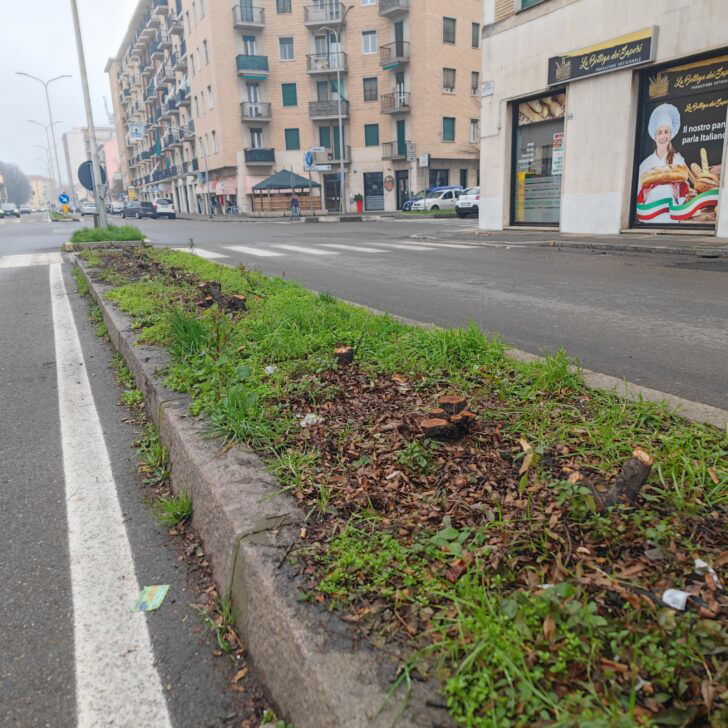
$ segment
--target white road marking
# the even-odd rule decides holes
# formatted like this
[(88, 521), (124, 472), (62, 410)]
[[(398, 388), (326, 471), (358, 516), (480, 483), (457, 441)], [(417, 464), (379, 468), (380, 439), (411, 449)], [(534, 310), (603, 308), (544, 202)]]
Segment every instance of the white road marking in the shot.
[(263, 249), (247, 247), (248, 246), (223, 246), (228, 250), (261, 257), (274, 257), (283, 256), (286, 254)]
[(475, 245), (460, 244), (450, 243), (441, 243), (432, 243), (438, 247), (448, 248), (463, 249), (475, 249), (478, 247)]
[(274, 247), (301, 253), (317, 255), (338, 255), (338, 253), (331, 251), (327, 251), (311, 248), (301, 246), (289, 245), (275, 245)]
[(19, 254), (8, 256), (0, 257), (0, 268), (7, 268), (26, 267), (42, 265), (48, 265), (62, 262), (61, 253), (57, 252), (49, 253)]
[(81, 346), (63, 279), (61, 263), (55, 263), (49, 268), (57, 369), (59, 410), (63, 456), (74, 623), (77, 724), (78, 728), (94, 728), (98, 726), (171, 726), (160, 679), (154, 665), (154, 656), (144, 614), (129, 611), (140, 590), (103, 434), (86, 371)]
[(426, 251), (432, 251), (438, 249), (434, 246), (426, 246), (418, 244), (400, 243), (402, 244), (382, 243), (376, 243), (379, 245), (385, 247), (389, 247), (397, 249), (405, 250)]
[[(192, 252), (187, 247), (186, 252), (191, 252), (201, 257), (208, 259), (216, 259), (228, 257), (226, 255), (195, 246)], [(184, 248), (176, 248), (176, 250), (180, 250), (184, 251)]]
[(388, 251), (375, 248), (363, 247), (356, 246), (352, 245), (336, 244), (321, 244), (322, 247), (325, 247), (339, 249), (346, 251), (351, 251), (367, 253), (386, 253), (390, 251)]

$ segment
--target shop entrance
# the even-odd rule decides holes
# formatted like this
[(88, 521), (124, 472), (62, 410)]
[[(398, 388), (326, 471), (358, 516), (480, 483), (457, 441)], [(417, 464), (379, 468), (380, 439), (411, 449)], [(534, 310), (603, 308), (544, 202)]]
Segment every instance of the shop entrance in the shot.
[(565, 93), (554, 94), (516, 103), (513, 108), (514, 120), (511, 184), (511, 220), (513, 224), (540, 225), (559, 225), (560, 216), (561, 188), (564, 148)]
[(364, 173), (364, 200), (365, 210), (370, 211), (379, 211), (384, 210), (384, 192), (383, 173), (378, 172), (376, 173)]
[(395, 173), (396, 180), (397, 200), (397, 209), (401, 210), (405, 202), (412, 196), (409, 187), (409, 170), (397, 170)]
[(324, 177), (324, 184), (325, 206), (328, 211), (340, 210), (340, 191), (341, 187), (339, 174), (326, 174)]

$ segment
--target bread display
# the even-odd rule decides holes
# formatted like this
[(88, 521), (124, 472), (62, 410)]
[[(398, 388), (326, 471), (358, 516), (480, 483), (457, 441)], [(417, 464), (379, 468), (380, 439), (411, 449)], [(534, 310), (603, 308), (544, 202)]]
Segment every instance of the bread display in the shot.
[(518, 122), (521, 126), (564, 117), (566, 99), (565, 94), (561, 93), (556, 95), (535, 99), (520, 103), (518, 107), (519, 118)]
[(642, 187), (649, 187), (666, 184), (671, 184), (687, 182), (689, 178), (689, 173), (688, 168), (684, 165), (665, 165), (665, 166), (653, 168), (644, 174), (642, 181)]

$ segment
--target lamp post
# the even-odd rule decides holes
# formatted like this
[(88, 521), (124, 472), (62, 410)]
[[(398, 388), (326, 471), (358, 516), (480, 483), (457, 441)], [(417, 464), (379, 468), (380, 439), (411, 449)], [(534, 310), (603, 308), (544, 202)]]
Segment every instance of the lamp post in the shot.
[[(348, 13), (354, 6), (350, 4), (342, 14), (335, 29), (329, 26), (323, 26), (319, 29), (333, 33), (336, 37), (336, 44), (339, 49), (337, 53), (336, 65), (337, 85), (338, 109), (339, 146), (340, 164), (340, 213), (345, 214), (345, 162), (342, 103), (341, 74), (341, 27)], [(331, 59), (330, 44), (330, 39), (327, 33), (329, 52), (329, 59)]]
[(44, 129), (46, 137), (46, 151), (49, 157), (50, 163), (51, 178), (55, 193), (59, 190), (62, 183), (60, 176), (57, 181), (53, 169), (53, 158), (51, 154), (51, 145), (49, 135), (49, 129), (52, 130), (54, 125), (63, 122), (52, 122), (51, 124), (45, 125), (37, 121), (28, 119), (27, 121)]
[[(70, 78), (71, 76), (67, 74), (57, 76), (46, 81), (25, 72), (16, 71), (16, 75), (24, 76), (41, 83), (44, 87), (47, 105), (49, 120), (49, 126), (51, 130), (58, 184), (61, 185), (62, 181), (59, 162), (58, 158), (56, 141), (51, 107), (48, 86), (53, 82), (65, 78)], [(72, 180), (69, 181), (72, 185)]]

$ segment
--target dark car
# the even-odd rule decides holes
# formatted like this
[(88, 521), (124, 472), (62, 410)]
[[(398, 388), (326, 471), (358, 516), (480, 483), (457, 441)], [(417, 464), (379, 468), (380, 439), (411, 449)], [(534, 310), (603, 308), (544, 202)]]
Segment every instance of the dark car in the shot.
[(156, 218), (157, 214), (154, 205), (150, 202), (133, 200), (126, 203), (125, 207), (121, 211), (121, 217), (124, 218), (131, 217), (139, 219), (146, 217)]

